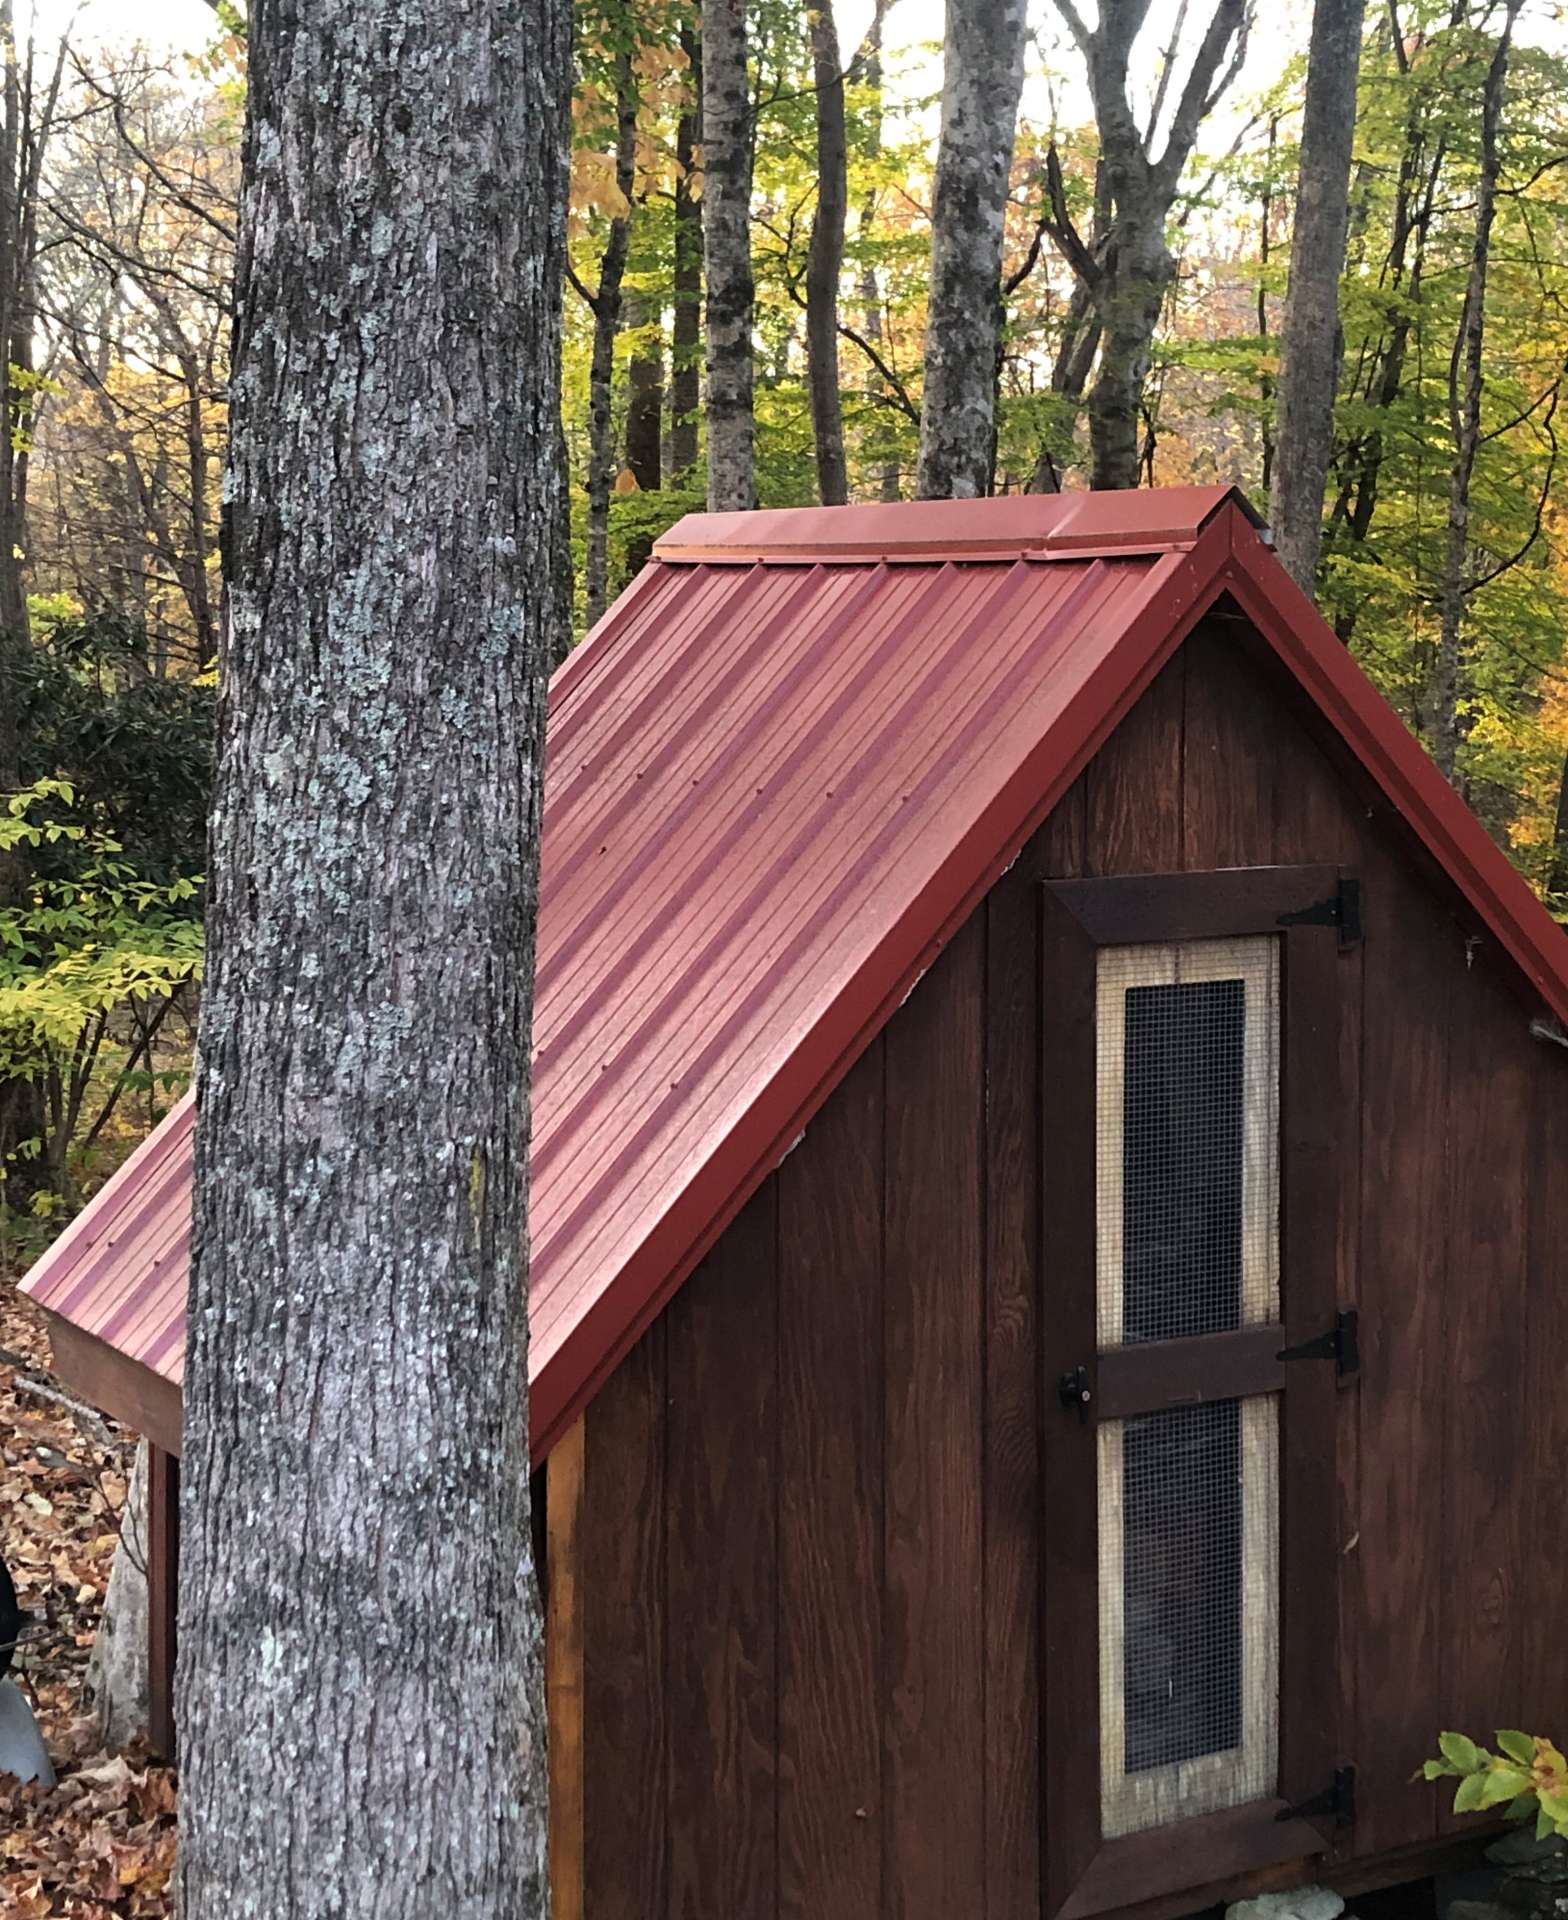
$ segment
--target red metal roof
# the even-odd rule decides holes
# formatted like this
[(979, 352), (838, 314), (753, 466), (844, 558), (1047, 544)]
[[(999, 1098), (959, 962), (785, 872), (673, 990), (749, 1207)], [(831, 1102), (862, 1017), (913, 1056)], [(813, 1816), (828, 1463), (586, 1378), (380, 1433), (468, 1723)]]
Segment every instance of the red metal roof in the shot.
[[(1269, 552), (1244, 501), (1224, 488), (687, 517), (658, 544), (655, 560), (552, 682), (540, 913), (531, 1217), (532, 1426), (541, 1457), (793, 1141), (826, 1095), (1217, 594), (1232, 593), (1556, 1013), (1568, 1021), (1568, 941)], [(180, 1378), (189, 1224), (190, 1106), (185, 1102), (68, 1229), (23, 1284), (41, 1304), (170, 1380)]]

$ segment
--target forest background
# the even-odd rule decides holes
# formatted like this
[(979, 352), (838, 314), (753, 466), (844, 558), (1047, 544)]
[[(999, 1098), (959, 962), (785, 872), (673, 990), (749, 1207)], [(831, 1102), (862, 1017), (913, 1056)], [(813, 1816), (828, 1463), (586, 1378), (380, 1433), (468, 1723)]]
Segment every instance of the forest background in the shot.
[[(1, 713), (0, 929), (0, 1226), (12, 1264), (24, 1261), (186, 1085), (196, 986), (221, 584), (222, 473), (246, 38), (243, 11), (223, 0), (148, 0), (130, 37), (118, 6), (16, 8), (0, 95), (0, 256), (0, 336), (10, 340), (12, 434), (0, 444), (0, 623), (11, 632)], [(1333, 425), (1318, 596), (1338, 632), (1553, 910), (1568, 916), (1568, 468), (1559, 456), (1568, 317), (1568, 25), (1547, 0), (1366, 0), (1351, 172), (1348, 258), (1338, 301), (1345, 348)], [(755, 497), (768, 506), (911, 497), (917, 488), (943, 52), (941, 0), (751, 0), (747, 78)], [(665, 527), (706, 502), (703, 29), (699, 0), (579, 0), (563, 422), (578, 637), (634, 574)], [(1300, 155), (1309, 7), (1230, 0), (1162, 0), (1146, 10), (1129, 72), (1135, 136), (1150, 156), (1171, 148), (1216, 23), (1236, 24), (1198, 97), (1160, 237), (1174, 268), (1155, 289), (1152, 357), (1126, 397), (1138, 485), (1235, 482), (1265, 509), (1275, 475), (1276, 393)], [(1091, 472), (1090, 405), (1111, 354), (1093, 281), (1117, 261), (1105, 128), (1070, 4), (1033, 6), (1006, 213), (989, 487), (998, 494), (1083, 486)], [(1452, 481), (1466, 426), (1466, 357), (1478, 346), (1481, 377), (1457, 561)], [(1444, 605), (1459, 609), (1458, 661), (1444, 661)], [(1475, 325), (1477, 236), (1485, 238), (1484, 328)]]

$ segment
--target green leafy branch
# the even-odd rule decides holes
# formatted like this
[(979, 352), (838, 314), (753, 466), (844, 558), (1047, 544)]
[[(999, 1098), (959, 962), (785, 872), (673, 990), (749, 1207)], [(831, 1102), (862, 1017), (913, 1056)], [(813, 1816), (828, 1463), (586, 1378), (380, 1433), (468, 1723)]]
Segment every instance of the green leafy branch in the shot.
[(1458, 1732), (1443, 1732), (1439, 1742), (1441, 1757), (1425, 1761), (1421, 1775), (1427, 1782), (1450, 1776), (1459, 1780), (1454, 1801), (1455, 1812), (1482, 1811), (1504, 1807), (1508, 1819), (1521, 1822), (1535, 1815), (1537, 1839), (1568, 1834), (1568, 1761), (1552, 1741), (1515, 1730), (1498, 1730), (1495, 1736), (1500, 1751), (1494, 1754)]

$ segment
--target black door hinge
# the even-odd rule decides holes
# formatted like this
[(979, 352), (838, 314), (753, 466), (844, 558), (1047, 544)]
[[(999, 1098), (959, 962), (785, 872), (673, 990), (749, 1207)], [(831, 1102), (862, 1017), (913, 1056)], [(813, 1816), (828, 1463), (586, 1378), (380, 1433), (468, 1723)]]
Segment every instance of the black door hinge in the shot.
[(1356, 1814), (1355, 1798), (1356, 1772), (1355, 1766), (1343, 1766), (1336, 1769), (1331, 1785), (1298, 1803), (1281, 1808), (1276, 1817), (1278, 1823), (1295, 1819), (1331, 1818), (1337, 1826), (1354, 1826)]
[(1276, 922), (1281, 927), (1304, 926), (1323, 926), (1337, 928), (1341, 950), (1359, 945), (1363, 937), (1361, 891), (1359, 878), (1342, 876), (1335, 894), (1304, 908), (1280, 914)]
[(1338, 1377), (1343, 1380), (1359, 1372), (1359, 1315), (1355, 1309), (1338, 1312), (1334, 1327), (1322, 1334), (1299, 1344), (1281, 1349), (1276, 1354), (1276, 1360), (1282, 1362), (1315, 1359), (1330, 1359), (1335, 1362)]

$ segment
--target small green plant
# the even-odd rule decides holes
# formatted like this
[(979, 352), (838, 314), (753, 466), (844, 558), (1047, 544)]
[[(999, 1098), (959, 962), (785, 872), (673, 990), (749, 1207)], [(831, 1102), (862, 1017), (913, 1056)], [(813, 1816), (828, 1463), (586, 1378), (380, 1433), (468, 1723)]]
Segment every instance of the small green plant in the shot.
[(1556, 1835), (1568, 1837), (1568, 1761), (1552, 1741), (1515, 1730), (1498, 1730), (1495, 1736), (1499, 1752), (1492, 1753), (1461, 1733), (1445, 1732), (1439, 1737), (1440, 1757), (1425, 1761), (1421, 1776), (1430, 1782), (1447, 1776), (1458, 1780), (1453, 1810), (1462, 1812), (1505, 1808), (1507, 1818), (1522, 1822), (1534, 1815), (1537, 1839)]

